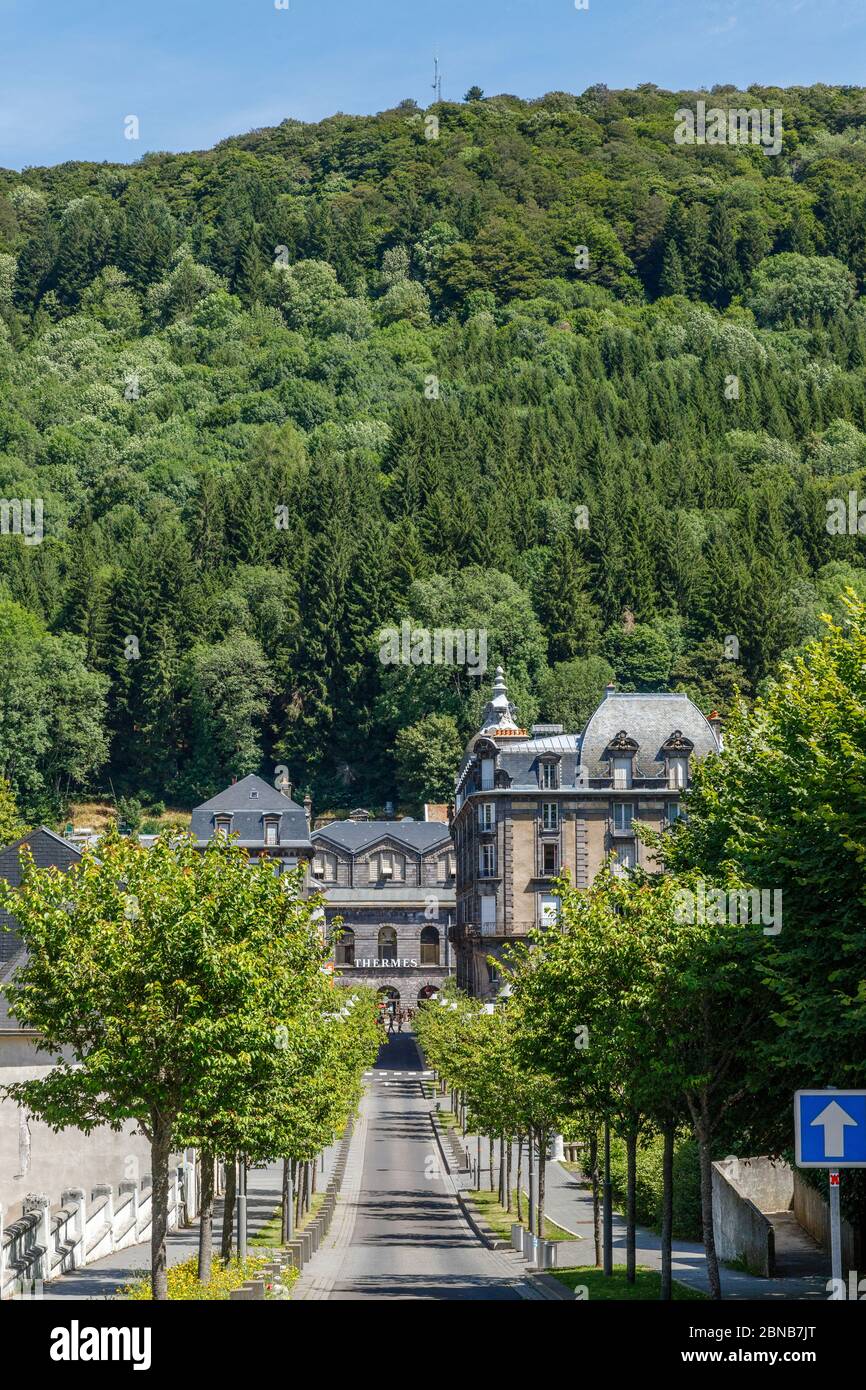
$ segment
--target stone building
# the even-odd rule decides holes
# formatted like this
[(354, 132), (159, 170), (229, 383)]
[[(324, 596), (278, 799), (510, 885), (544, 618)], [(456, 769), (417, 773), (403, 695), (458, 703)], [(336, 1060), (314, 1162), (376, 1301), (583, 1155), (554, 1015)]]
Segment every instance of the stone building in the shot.
[(581, 733), (566, 733), (560, 725), (535, 725), (529, 732), (519, 726), (499, 667), (480, 730), (470, 741), (458, 774), (452, 827), (457, 861), (455, 944), (458, 984), (469, 993), (482, 997), (497, 992), (499, 971), (487, 959), (500, 957), (504, 943), (557, 920), (558, 902), (552, 890), (553, 880), (565, 869), (576, 887), (586, 887), (611, 853), (620, 872), (634, 865), (653, 868), (652, 856), (634, 834), (637, 821), (659, 830), (682, 814), (682, 799), (694, 760), (721, 748), (721, 722), (716, 715), (708, 720), (686, 695), (673, 693), (629, 693), (610, 688)]
[(343, 985), (365, 984), (375, 989), (394, 1006), (415, 1007), (420, 1000), (436, 993), (453, 969), (453, 954), (450, 939), (455, 907), (455, 864), (449, 826), (441, 821), (373, 820), (358, 812), (355, 817), (332, 822), (313, 832), (312, 882), (324, 895), (327, 930), (333, 935), (335, 975)]

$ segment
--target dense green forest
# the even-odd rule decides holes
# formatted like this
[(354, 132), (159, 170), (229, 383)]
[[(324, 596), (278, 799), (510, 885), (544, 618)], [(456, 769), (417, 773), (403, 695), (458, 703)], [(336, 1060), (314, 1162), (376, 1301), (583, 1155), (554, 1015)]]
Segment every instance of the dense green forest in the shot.
[[(785, 138), (778, 158), (755, 146), (676, 145), (674, 111), (709, 93), (667, 93), (647, 84), (635, 90), (470, 99), (421, 111), (411, 100), (371, 118), (339, 115), (315, 125), (288, 120), (197, 154), (146, 154), (136, 165), (78, 164), (0, 173), (0, 492), (5, 500), (43, 499), (44, 536), (0, 535), (0, 769), (28, 814), (57, 814), (70, 790), (109, 791), (191, 805), (238, 775), (285, 764), (298, 791), (311, 790), (316, 809), (444, 796), (500, 660), (523, 720), (584, 721), (608, 679), (636, 689), (686, 688), (706, 711), (754, 693), (781, 657), (815, 633), (847, 584), (866, 595), (861, 536), (828, 532), (826, 504), (866, 485), (866, 88), (713, 89), (716, 105), (781, 108)], [(415, 625), (487, 629), (489, 673), (380, 663), (378, 632), (407, 618)]]

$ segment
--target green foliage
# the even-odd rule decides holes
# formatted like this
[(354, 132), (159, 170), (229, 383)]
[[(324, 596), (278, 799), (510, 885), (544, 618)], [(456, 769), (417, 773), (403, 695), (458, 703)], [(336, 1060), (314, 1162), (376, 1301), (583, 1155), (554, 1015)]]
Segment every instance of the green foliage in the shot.
[[(432, 715), (453, 718), (464, 739), (487, 695), (485, 678), (441, 669), (390, 670), (377, 661), (376, 634), (390, 621), (489, 627), (489, 668), (502, 661), (524, 725), (551, 699), (572, 718), (588, 701), (555, 693), (560, 665), (602, 654), (621, 686), (679, 685), (719, 708), (756, 693), (777, 659), (814, 632), (815, 609), (838, 602), (818, 581), (832, 564), (859, 570), (862, 537), (827, 535), (825, 501), (862, 486), (866, 323), (858, 297), (866, 278), (866, 201), (858, 136), (865, 116), (860, 88), (789, 89), (784, 154), (769, 162), (745, 148), (698, 151), (673, 143), (674, 111), (697, 94), (629, 91), (554, 92), (530, 102), (469, 89), (466, 102), (438, 106), (439, 140), (427, 141), (418, 107), (255, 131), (196, 155), (153, 154), (137, 165), (0, 172), (0, 495), (44, 499), (44, 541), (0, 535), (0, 605), (13, 602), (41, 627), (3, 637), (0, 766), (28, 819), (52, 814), (69, 790), (130, 793), (188, 805), (244, 769), (285, 761), (321, 807), (383, 801), (397, 793), (396, 732)], [(710, 654), (732, 633), (742, 654), (726, 671)], [(629, 608), (638, 636), (606, 639)], [(756, 94), (729, 94), (748, 109)]]
[(428, 801), (446, 802), (452, 797), (455, 771), (464, 749), (455, 720), (449, 716), (432, 715), (415, 724), (398, 730), (395, 747), (395, 757), (402, 795), (407, 800), (417, 803)]
[[(697, 1146), (693, 1139), (681, 1134), (676, 1140), (674, 1153), (673, 1204), (673, 1235), (676, 1239), (699, 1241), (701, 1236), (700, 1175)], [(661, 1227), (662, 1207), (662, 1163), (663, 1139), (657, 1135), (639, 1142), (637, 1150), (636, 1203), (637, 1222), (658, 1231)], [(611, 1142), (611, 1178), (615, 1200), (621, 1210), (624, 1205), (626, 1194), (626, 1155), (624, 1142), (614, 1135)]]
[(178, 1145), (195, 1144), (214, 1154), (243, 1151), (254, 1161), (289, 1156), (307, 1159), (332, 1139), (357, 1101), (363, 1072), (376, 1053), (375, 1002), (367, 995), (341, 996), (323, 968), (329, 950), (314, 916), (317, 904), (304, 898), (300, 873), (280, 877), (265, 857), (255, 866), (233, 840), (219, 839), (202, 854), (188, 837), (162, 836), (150, 850), (113, 830), (65, 874), (27, 864), (20, 889), (0, 880), (0, 902), (17, 920), (28, 958), (6, 990), (14, 1016), (39, 1034), (40, 1048), (56, 1060), (44, 1077), (3, 1088), (57, 1129), (72, 1124), (87, 1132), (100, 1125), (136, 1124), (151, 1142), (154, 1180), (152, 1279), (156, 1298), (166, 1297), (164, 1247), (169, 1155)]
[(540, 713), (544, 721), (562, 724), (568, 731), (582, 729), (603, 697), (607, 685), (614, 681), (615, 673), (613, 667), (601, 657), (585, 657), (559, 663), (551, 667), (543, 674), (540, 685)]
[(26, 833), (27, 828), (21, 819), (10, 784), (5, 778), (0, 777), (0, 848), (13, 843)]

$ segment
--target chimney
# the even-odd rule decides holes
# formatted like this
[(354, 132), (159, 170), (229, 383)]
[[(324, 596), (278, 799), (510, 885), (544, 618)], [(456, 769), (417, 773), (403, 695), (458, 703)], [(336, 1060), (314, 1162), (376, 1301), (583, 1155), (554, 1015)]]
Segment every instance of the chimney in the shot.
[(613, 683), (609, 683), (605, 688), (605, 698), (607, 698), (611, 695), (616, 692), (616, 685)]
[(304, 799), (304, 808), (307, 824), (308, 831), (311, 831), (312, 815), (312, 802), (311, 797), (308, 792)]
[(723, 741), (722, 726), (723, 722), (721, 717), (717, 711), (713, 710), (708, 717), (708, 722), (715, 736), (717, 745), (721, 752), (723, 745)]
[(237, 781), (237, 776), (232, 774), (231, 783), (232, 786), (236, 785)]

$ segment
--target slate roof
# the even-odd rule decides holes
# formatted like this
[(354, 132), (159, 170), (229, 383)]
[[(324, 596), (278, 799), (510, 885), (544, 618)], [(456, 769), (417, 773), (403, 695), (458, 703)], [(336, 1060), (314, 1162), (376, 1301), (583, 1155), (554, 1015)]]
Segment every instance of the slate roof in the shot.
[(637, 778), (662, 778), (665, 774), (664, 745), (677, 730), (694, 745), (691, 756), (697, 758), (718, 750), (716, 737), (707, 719), (689, 697), (681, 693), (636, 693), (609, 691), (588, 721), (580, 743), (580, 758), (589, 778), (610, 776), (610, 764), (605, 755), (612, 740), (622, 730), (639, 745), (633, 763), (633, 775)]
[(315, 847), (321, 841), (330, 843), (349, 853), (357, 854), (387, 839), (395, 842), (417, 853), (426, 853), (439, 846), (450, 847), (451, 839), (449, 827), (441, 822), (410, 821), (406, 820), (356, 822), (344, 820), (334, 822), (312, 833)]
[[(42, 868), (54, 865), (65, 870), (82, 858), (80, 851), (66, 840), (46, 827), (40, 826), (0, 852), (0, 877), (17, 887), (22, 879), (20, 852), (25, 846), (29, 846), (36, 866)], [(0, 984), (7, 982), (26, 958), (14, 917), (0, 909)], [(20, 1031), (20, 1024), (10, 1017), (6, 997), (0, 994), (0, 1031)]]
[(264, 813), (279, 813), (279, 847), (311, 849), (310, 835), (304, 809), (265, 780), (254, 774), (250, 774), (194, 809), (192, 813), (190, 829), (197, 841), (206, 842), (214, 837), (217, 814), (231, 814), (231, 833), (237, 834), (242, 844), (259, 845), (264, 843)]
[(698, 758), (719, 749), (713, 729), (696, 705), (685, 694), (660, 692), (632, 693), (608, 689), (582, 734), (569, 733), (517, 736), (481, 730), (470, 741), (456, 780), (459, 793), (486, 741), (496, 747), (497, 771), (505, 773), (510, 791), (539, 791), (538, 759), (546, 753), (558, 756), (559, 789), (569, 789), (578, 785), (578, 770), (583, 767), (585, 779), (610, 779), (611, 767), (607, 752), (611, 741), (622, 731), (639, 746), (632, 766), (635, 780), (665, 778), (664, 744), (678, 731), (694, 746), (691, 756)]

